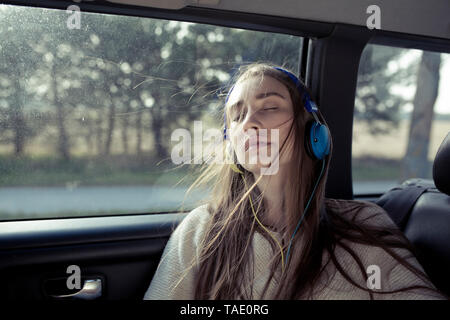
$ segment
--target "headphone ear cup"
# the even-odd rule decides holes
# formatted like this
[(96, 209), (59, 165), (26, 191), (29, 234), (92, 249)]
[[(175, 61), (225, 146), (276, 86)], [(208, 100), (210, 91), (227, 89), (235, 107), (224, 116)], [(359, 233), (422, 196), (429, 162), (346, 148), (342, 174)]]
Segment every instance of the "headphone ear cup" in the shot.
[(311, 141), (311, 128), (314, 122), (313, 120), (309, 121), (308, 121), (305, 127), (304, 140), (305, 149), (308, 156), (314, 160), (316, 160), (317, 159), (314, 154), (312, 150)]
[(307, 123), (305, 130), (305, 148), (309, 156), (313, 159), (317, 160), (321, 160), (329, 154), (330, 148), (330, 139), (328, 130), (326, 126), (319, 123), (313, 120), (312, 120)]

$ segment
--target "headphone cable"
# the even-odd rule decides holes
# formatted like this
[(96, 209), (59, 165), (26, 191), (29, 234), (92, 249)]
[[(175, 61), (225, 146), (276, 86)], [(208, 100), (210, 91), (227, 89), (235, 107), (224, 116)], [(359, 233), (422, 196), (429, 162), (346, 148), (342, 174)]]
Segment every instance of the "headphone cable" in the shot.
[[(283, 274), (285, 269), (284, 260), (284, 251), (280, 243), (279, 242), (271, 232), (262, 224), (258, 218), (254, 209), (253, 203), (252, 200), (250, 193), (249, 195), (249, 199), (252, 211), (255, 219), (258, 223), (263, 229), (265, 231), (269, 234), (279, 247), (281, 255), (282, 269)], [(232, 170), (240, 174), (244, 182), (244, 184), (247, 191), (247, 186), (245, 178), (242, 171), (238, 169), (236, 165), (232, 164), (231, 166)]]

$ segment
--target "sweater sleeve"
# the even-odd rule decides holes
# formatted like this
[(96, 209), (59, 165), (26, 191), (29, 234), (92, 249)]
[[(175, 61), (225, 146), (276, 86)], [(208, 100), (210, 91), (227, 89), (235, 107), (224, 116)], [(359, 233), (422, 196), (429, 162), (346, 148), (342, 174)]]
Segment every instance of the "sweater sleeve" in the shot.
[[(374, 294), (374, 299), (386, 299), (391, 300), (395, 299), (408, 300), (414, 299), (418, 300), (435, 299), (445, 299), (444, 296), (427, 288), (436, 289), (427, 276), (424, 270), (414, 255), (408, 250), (404, 248), (391, 248), (394, 252), (423, 273), (423, 278), (417, 275), (399, 262), (387, 252), (383, 249), (378, 247), (367, 247), (359, 246), (360, 252), (365, 252), (364, 257), (365, 267), (374, 266), (379, 268), (381, 279), (381, 291), (391, 291), (418, 286), (422, 286), (426, 288), (418, 288), (392, 293), (387, 293), (383, 294), (377, 293)], [(372, 217), (368, 220), (372, 224), (388, 228), (398, 229), (387, 213), (380, 207), (372, 203), (368, 203), (361, 217)], [(376, 274), (373, 268), (368, 274), (368, 276)]]
[(384, 291), (394, 290), (418, 286), (422, 286), (426, 288), (416, 288), (398, 292), (385, 294), (375, 294), (374, 299), (391, 300), (425, 300), (446, 299), (443, 295), (436, 291), (429, 290), (428, 288), (436, 290), (435, 286), (431, 282), (428, 278), (422, 267), (414, 256), (408, 251), (404, 249), (395, 249), (396, 253), (403, 257), (412, 265), (424, 273), (424, 278), (420, 277), (401, 264), (393, 260), (392, 256), (385, 256), (386, 260), (392, 260), (392, 267), (381, 271), (381, 276), (386, 278)]
[(189, 300), (194, 298), (194, 278), (199, 251), (199, 244), (204, 234), (209, 215), (206, 204), (192, 210), (183, 220), (174, 231), (168, 241), (163, 252), (161, 259), (151, 282), (144, 296), (144, 300), (166, 300), (170, 299), (183, 300)]

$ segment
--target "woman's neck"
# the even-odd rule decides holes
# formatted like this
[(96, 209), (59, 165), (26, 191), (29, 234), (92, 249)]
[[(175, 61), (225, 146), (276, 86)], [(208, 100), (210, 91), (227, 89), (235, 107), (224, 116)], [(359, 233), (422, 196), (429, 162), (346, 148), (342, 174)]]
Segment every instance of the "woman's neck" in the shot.
[[(280, 224), (284, 215), (284, 197), (286, 185), (286, 181), (285, 176), (280, 166), (278, 173), (275, 175), (263, 175), (259, 181), (257, 185), (259, 189), (263, 192), (264, 196), (264, 203), (266, 210), (266, 215), (262, 218), (261, 222), (266, 225), (270, 226), (275, 229), (279, 229), (281, 227)], [(255, 175), (255, 181), (260, 177)]]

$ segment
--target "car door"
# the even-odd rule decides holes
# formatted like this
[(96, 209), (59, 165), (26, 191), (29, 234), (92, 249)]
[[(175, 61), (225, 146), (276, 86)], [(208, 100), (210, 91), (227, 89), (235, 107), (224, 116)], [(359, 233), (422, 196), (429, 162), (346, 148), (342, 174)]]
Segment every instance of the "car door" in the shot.
[(25, 299), (32, 300), (55, 299), (66, 299), (75, 293), (77, 298), (94, 299), (142, 299), (157, 265), (163, 249), (173, 229), (183, 218), (184, 214), (166, 214), (162, 215), (136, 215), (33, 220), (1, 222), (1, 280), (3, 285), (2, 298), (9, 300)]

